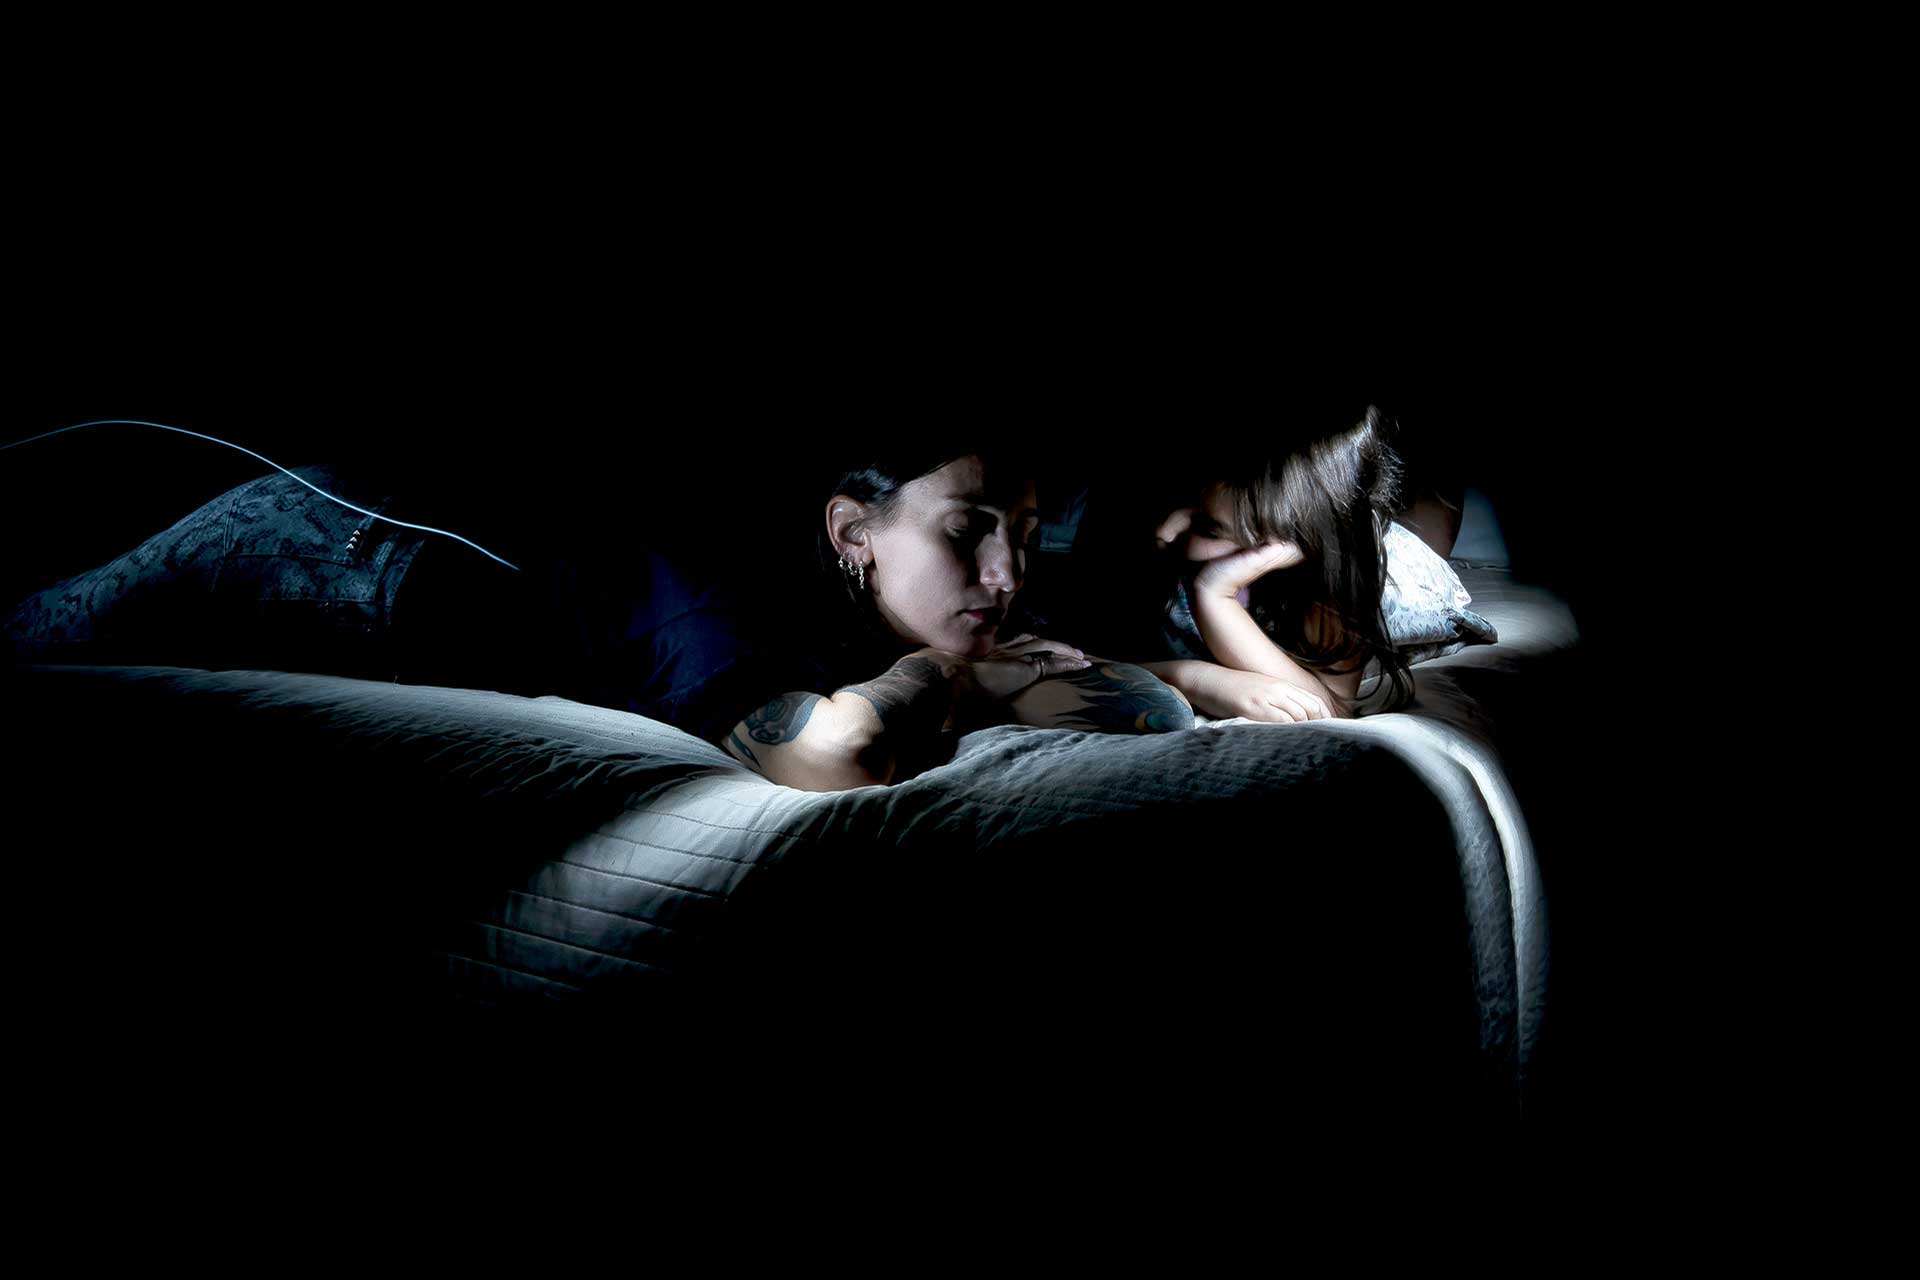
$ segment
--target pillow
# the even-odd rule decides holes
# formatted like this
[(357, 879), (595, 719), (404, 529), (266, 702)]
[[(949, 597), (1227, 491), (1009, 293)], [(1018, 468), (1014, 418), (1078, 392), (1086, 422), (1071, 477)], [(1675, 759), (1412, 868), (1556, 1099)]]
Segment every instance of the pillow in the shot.
[(1384, 540), (1388, 575), (1381, 604), (1393, 648), (1407, 656), (1410, 665), (1458, 651), (1471, 643), (1497, 643), (1497, 631), (1487, 620), (1467, 609), (1472, 600), (1453, 567), (1413, 533), (1393, 522)]
[[(1391, 523), (1384, 540), (1386, 571), (1382, 609), (1392, 647), (1412, 665), (1456, 652), (1470, 644), (1495, 643), (1499, 636), (1490, 622), (1466, 608), (1472, 599), (1450, 564), (1413, 533), (1397, 523)], [(1166, 608), (1163, 636), (1172, 652), (1181, 657), (1212, 660), (1192, 616), (1186, 581), (1178, 582)], [(1377, 671), (1377, 664), (1369, 663), (1369, 672)]]

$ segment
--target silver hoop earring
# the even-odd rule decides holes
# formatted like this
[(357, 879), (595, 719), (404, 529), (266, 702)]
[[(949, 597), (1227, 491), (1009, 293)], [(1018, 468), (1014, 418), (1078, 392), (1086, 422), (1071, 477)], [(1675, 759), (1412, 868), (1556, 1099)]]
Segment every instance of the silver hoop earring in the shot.
[(839, 566), (843, 572), (856, 577), (857, 589), (864, 591), (866, 587), (865, 576), (865, 567), (863, 563), (857, 564), (850, 563), (843, 554), (839, 560)]

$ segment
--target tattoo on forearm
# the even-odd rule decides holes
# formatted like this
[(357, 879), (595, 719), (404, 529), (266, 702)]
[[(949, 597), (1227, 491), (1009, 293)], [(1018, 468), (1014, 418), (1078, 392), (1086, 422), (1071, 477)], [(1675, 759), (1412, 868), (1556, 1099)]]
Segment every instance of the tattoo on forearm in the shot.
[(948, 722), (953, 696), (952, 683), (938, 664), (931, 659), (911, 655), (900, 660), (884, 674), (869, 682), (848, 686), (842, 691), (858, 695), (872, 706), (885, 732), (923, 730), (936, 733)]
[(774, 698), (745, 718), (744, 725), (752, 741), (765, 745), (777, 745), (792, 741), (800, 735), (823, 696), (816, 693), (793, 693)]
[(891, 776), (898, 780), (910, 777), (949, 758), (958, 735), (959, 700), (952, 673), (933, 659), (909, 654), (877, 679), (843, 688), (870, 703), (883, 728), (875, 746), (876, 758), (890, 761)]
[(1100, 732), (1158, 733), (1193, 728), (1196, 722), (1191, 707), (1174, 688), (1140, 666), (1123, 663), (1110, 663), (1054, 678), (1053, 683), (1071, 684), (1078, 692), (1082, 704), (1048, 720), (1049, 726), (1079, 728)]

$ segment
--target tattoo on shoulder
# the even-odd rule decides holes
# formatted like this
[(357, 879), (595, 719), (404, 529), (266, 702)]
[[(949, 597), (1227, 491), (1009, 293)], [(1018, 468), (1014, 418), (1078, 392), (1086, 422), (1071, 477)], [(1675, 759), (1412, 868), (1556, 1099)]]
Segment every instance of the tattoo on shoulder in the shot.
[[(747, 716), (743, 722), (751, 741), (765, 745), (777, 745), (792, 741), (803, 731), (815, 708), (823, 700), (822, 695), (815, 693), (791, 693), (774, 698)], [(737, 728), (733, 738), (738, 738)]]
[[(869, 702), (885, 729), (891, 730), (905, 719), (930, 719), (926, 695), (930, 689), (948, 687), (939, 665), (929, 658), (909, 655), (898, 662), (884, 674), (871, 681), (846, 687), (842, 692), (853, 693)], [(947, 709), (943, 699), (938, 709), (940, 720), (945, 721)]]

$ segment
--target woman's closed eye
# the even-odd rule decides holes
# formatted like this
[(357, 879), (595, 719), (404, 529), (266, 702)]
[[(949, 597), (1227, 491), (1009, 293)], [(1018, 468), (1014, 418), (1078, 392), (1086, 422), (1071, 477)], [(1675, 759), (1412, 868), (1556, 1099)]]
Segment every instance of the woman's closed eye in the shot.
[[(1000, 528), (1000, 521), (990, 514), (982, 512), (974, 516), (962, 524), (948, 526), (949, 536), (971, 553)], [(1019, 526), (1008, 528), (1010, 553), (1016, 557), (1023, 571), (1030, 548), (1030, 541), (1038, 526), (1037, 518), (1030, 517)]]
[[(949, 527), (949, 534), (956, 539), (970, 539), (977, 542), (989, 537), (999, 526), (998, 522), (990, 517), (981, 516), (964, 524)], [(1027, 550), (1034, 526), (1028, 525), (1010, 531), (1010, 545), (1016, 550)]]

